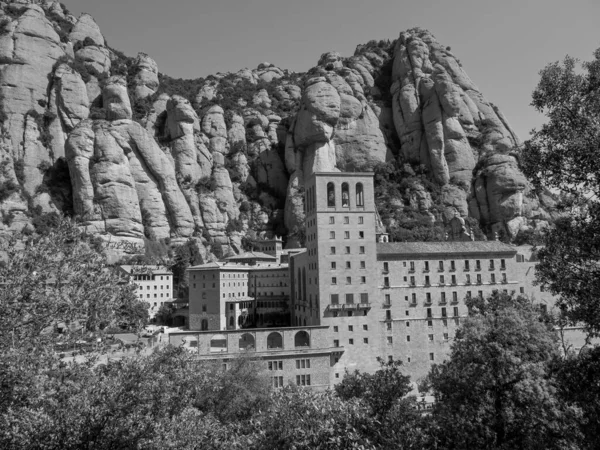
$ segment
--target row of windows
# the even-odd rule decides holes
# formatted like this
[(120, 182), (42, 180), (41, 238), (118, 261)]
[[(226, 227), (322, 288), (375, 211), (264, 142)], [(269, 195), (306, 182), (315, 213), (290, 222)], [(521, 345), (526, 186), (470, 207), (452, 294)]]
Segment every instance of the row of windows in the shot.
[[(331, 264), (331, 270), (336, 270), (337, 268), (337, 263), (334, 261), (332, 261)], [(350, 261), (346, 261), (345, 264), (345, 269), (351, 269), (352, 266)], [(366, 262), (364, 261), (360, 261), (360, 269), (366, 269)]]
[[(345, 317), (343, 316), (352, 317), (353, 315), (353, 311), (349, 310), (351, 311), (340, 311), (342, 312), (337, 311), (333, 311), (333, 314), (332, 312), (333, 317)], [(367, 316), (368, 311), (365, 309), (363, 312), (363, 316)]]
[[(348, 216), (344, 216), (343, 219), (343, 224), (348, 225), (346, 224), (350, 224), (350, 217)], [(329, 224), (335, 224), (335, 216), (329, 216)], [(359, 216), (358, 219), (358, 223), (359, 225), (364, 224), (364, 218), (363, 216)]]
[[(392, 329), (392, 322), (391, 315), (386, 321), (386, 327), (387, 331), (391, 331)], [(427, 320), (427, 327), (431, 329), (433, 329), (434, 325), (434, 322), (431, 318)], [(443, 327), (446, 328), (448, 327), (448, 322), (447, 318), (443, 318), (441, 321)], [(455, 325), (458, 326), (459, 324), (459, 317), (454, 317), (453, 320)], [(410, 328), (410, 321), (405, 321), (405, 326), (406, 328)], [(439, 321), (435, 321), (438, 322), (439, 324)]]
[[(470, 271), (470, 260), (464, 260), (463, 271)], [(490, 259), (488, 266), (489, 270), (495, 270), (496, 265), (494, 259)], [(430, 269), (429, 261), (423, 261), (423, 271), (427, 273)], [(445, 269), (444, 261), (438, 261), (438, 271), (444, 271)], [(449, 269), (451, 271), (456, 271), (456, 262), (451, 259)], [(500, 259), (500, 270), (506, 270), (506, 263), (505, 259)], [(475, 271), (481, 270), (481, 260), (475, 260)], [(410, 261), (408, 266), (410, 271), (415, 271), (415, 261)], [(383, 266), (383, 271), (389, 271), (389, 263), (384, 261)], [(403, 263), (403, 267), (407, 267), (407, 263), (405, 260)]]
[[(218, 334), (211, 338), (210, 343), (211, 352), (216, 351), (222, 352), (227, 351), (228, 341), (226, 335)], [(281, 333), (277, 332), (271, 332), (267, 337), (267, 349), (279, 349), (283, 348), (283, 337)], [(239, 350), (255, 350), (255, 339), (252, 333), (243, 333), (239, 339)], [(294, 336), (294, 347), (310, 347), (310, 336), (305, 330), (300, 330)], [(203, 331), (208, 330), (208, 319), (202, 319), (201, 324), (201, 330)]]
[[(165, 289), (170, 289), (170, 286), (168, 285), (160, 285), (160, 287), (158, 285), (154, 285), (154, 290), (156, 290), (160, 288), (162, 290)], [(143, 290), (143, 286), (139, 285), (137, 285), (138, 289)], [(151, 286), (147, 285), (146, 288), (146, 290), (150, 290), (151, 288)]]
[[(346, 294), (345, 295), (345, 303), (348, 304), (354, 304), (355, 294), (353, 293), (348, 293)], [(335, 305), (339, 304), (339, 294), (331, 294), (330, 298), (331, 300), (331, 304)], [(368, 303), (369, 301), (368, 293), (360, 293), (360, 303)]]
[[(168, 296), (169, 295), (161, 293), (160, 296), (162, 298), (164, 298), (164, 296)], [(156, 294), (153, 294), (153, 298), (158, 298), (158, 294), (154, 293)], [(143, 298), (144, 296), (144, 294), (139, 294), (139, 298)], [(147, 294), (146, 297), (147, 298), (151, 298), (151, 294)]]
[[(348, 331), (353, 332), (354, 330), (354, 325), (348, 325)], [(368, 331), (368, 326), (367, 324), (363, 324), (362, 328), (364, 332), (365, 331)], [(339, 327), (338, 326), (334, 326), (333, 329), (334, 332), (338, 332), (339, 331)]]
[[(410, 276), (409, 279), (406, 276), (402, 278), (404, 282), (409, 282), (410, 286), (416, 286), (416, 280), (415, 276)], [(500, 282), (504, 284), (508, 283), (507, 274), (502, 272), (500, 275)], [(496, 284), (498, 280), (495, 273), (490, 274), (489, 283), (492, 284)], [(470, 274), (466, 274), (464, 281), (464, 285), (468, 285), (472, 284), (472, 280)], [(424, 276), (424, 286), (430, 286), (432, 285), (430, 276)], [(475, 280), (476, 284), (483, 284), (482, 274), (477, 274)], [(445, 285), (446, 279), (444, 275), (439, 275), (439, 285)], [(457, 279), (456, 275), (451, 275), (450, 282), (451, 285), (457, 285)], [(384, 287), (390, 287), (390, 277), (384, 277)]]
[[(340, 341), (336, 339), (335, 341), (334, 339), (334, 347), (339, 347), (340, 345)], [(363, 339), (363, 344), (367, 344), (369, 343), (369, 339), (370, 338), (366, 337), (364, 338)], [(348, 341), (349, 345), (354, 345), (354, 338), (350, 338)]]
[[(345, 246), (344, 249), (344, 254), (351, 254), (351, 247), (349, 246)], [(336, 248), (337, 247), (334, 246), (330, 247), (330, 253), (331, 255), (335, 255), (336, 253)], [(360, 246), (359, 249), (359, 254), (364, 254), (365, 252), (365, 248), (364, 246)]]
[[(344, 231), (344, 239), (350, 239), (350, 231)], [(364, 231), (359, 231), (358, 234), (358, 238), (360, 239), (364, 239), (365, 233), (364, 235)], [(329, 238), (332, 239), (336, 239), (336, 236), (335, 231), (330, 231), (330, 235)]]
[[(352, 283), (352, 277), (346, 277), (346, 285), (351, 285)], [(333, 285), (337, 285), (337, 277), (332, 277), (331, 280), (331, 284)], [(360, 284), (365, 284), (366, 282), (366, 278), (365, 276), (361, 276), (360, 279)]]
[[(330, 182), (327, 185), (327, 207), (336, 207), (336, 196), (335, 187), (334, 183)], [(341, 207), (349, 207), (350, 196), (349, 189), (349, 184), (345, 182), (341, 184)], [(357, 207), (364, 207), (364, 197), (363, 184), (358, 182), (355, 186), (356, 203), (355, 203)], [(309, 194), (308, 199), (312, 198)]]
[[(133, 275), (133, 279), (136, 281), (154, 281), (158, 280), (158, 276), (154, 275)], [(164, 279), (168, 281), (169, 279), (170, 281), (170, 276), (164, 276)], [(163, 280), (163, 276), (160, 276), (160, 280)]]

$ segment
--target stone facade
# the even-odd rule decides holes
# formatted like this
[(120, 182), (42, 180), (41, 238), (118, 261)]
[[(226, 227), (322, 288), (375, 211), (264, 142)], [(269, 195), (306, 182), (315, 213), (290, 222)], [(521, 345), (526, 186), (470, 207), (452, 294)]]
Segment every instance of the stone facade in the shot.
[(330, 376), (332, 363), (344, 352), (343, 348), (333, 348), (329, 342), (328, 326), (300, 327), (272, 329), (254, 329), (230, 331), (186, 332), (171, 333), (168, 338), (171, 345), (182, 346), (202, 360), (222, 360), (225, 364), (233, 358), (249, 354), (262, 360), (263, 368), (270, 376), (275, 387), (293, 384), (319, 389), (326, 389), (330, 387)]
[(173, 273), (165, 267), (159, 266), (138, 266), (124, 265), (119, 267), (126, 275), (132, 283), (137, 285), (136, 296), (148, 304), (149, 317), (153, 319), (161, 306), (166, 303), (173, 302)]

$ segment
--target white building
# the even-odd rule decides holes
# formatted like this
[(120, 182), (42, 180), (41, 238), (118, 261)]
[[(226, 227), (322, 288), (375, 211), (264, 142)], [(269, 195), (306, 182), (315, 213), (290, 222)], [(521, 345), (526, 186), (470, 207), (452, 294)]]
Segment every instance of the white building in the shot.
[(123, 265), (119, 267), (128, 275), (131, 282), (137, 285), (136, 296), (147, 303), (150, 319), (154, 318), (160, 307), (165, 303), (173, 301), (173, 275), (171, 271), (163, 266)]

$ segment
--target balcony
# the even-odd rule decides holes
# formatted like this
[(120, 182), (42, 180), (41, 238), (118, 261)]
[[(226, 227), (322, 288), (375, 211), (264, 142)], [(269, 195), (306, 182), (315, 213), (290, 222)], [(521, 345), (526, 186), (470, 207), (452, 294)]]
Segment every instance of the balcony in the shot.
[(481, 271), (481, 267), (476, 267), (475, 270), (477, 272)]
[(382, 307), (385, 308), (391, 307), (391, 302), (384, 302), (383, 304), (382, 302)]
[(470, 268), (468, 267), (464, 267), (463, 270), (465, 272), (470, 272)]
[(362, 310), (371, 309), (371, 304), (369, 303), (360, 303), (358, 304), (357, 305), (357, 309)]
[(456, 272), (456, 268), (454, 267), (452, 267), (448, 270), (451, 272)]
[(389, 289), (390, 287), (390, 285), (388, 284), (384, 284), (383, 287), (383, 289)]
[(417, 301), (415, 300), (416, 301), (411, 301), (409, 304), (410, 307), (416, 307), (417, 305)]
[(356, 310), (358, 305), (356, 304), (343, 304), (342, 307), (342, 309), (347, 310)]
[(501, 266), (500, 269), (501, 271), (505, 271), (506, 270), (506, 266)]
[(441, 299), (439, 302), (440, 305), (445, 305), (447, 304), (447, 300), (445, 299)]
[(424, 287), (431, 287), (431, 283), (427, 282), (425, 282)]
[(428, 273), (431, 271), (427, 268), (424, 268), (423, 271), (423, 273)]
[(458, 304), (458, 299), (452, 299), (451, 304)]
[(340, 304), (330, 304), (329, 306), (328, 304), (328, 309), (331, 310), (340, 310), (342, 309), (342, 305)]
[(444, 286), (447, 284), (445, 282), (441, 282), (440, 281), (439, 286)]
[(508, 284), (508, 280), (504, 279), (500, 282), (503, 284)]
[(470, 280), (466, 281), (465, 280), (465, 285), (471, 285), (472, 284)]
[(408, 271), (408, 273), (415, 273), (415, 269), (414, 268), (410, 268)]
[(488, 270), (490, 271), (494, 271), (495, 269), (495, 267), (493, 266), (489, 266)]

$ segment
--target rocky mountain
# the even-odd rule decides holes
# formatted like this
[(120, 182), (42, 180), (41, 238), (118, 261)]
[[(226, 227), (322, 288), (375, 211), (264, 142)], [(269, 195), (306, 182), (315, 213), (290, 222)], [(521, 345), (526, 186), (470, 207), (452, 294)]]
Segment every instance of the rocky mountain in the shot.
[(488, 234), (498, 231), (512, 239), (521, 232), (545, 226), (552, 217), (552, 195), (536, 195), (520, 171), (515, 151), (520, 142), (501, 112), (483, 96), (449, 48), (442, 45), (427, 30), (413, 29), (400, 33), (399, 39), (359, 45), (349, 58), (333, 52), (323, 54), (316, 66), (304, 73), (293, 73), (264, 62), (256, 68), (191, 80), (173, 79), (159, 72), (156, 62), (143, 53), (131, 58), (108, 46), (95, 20), (85, 13), (77, 19), (59, 2), (47, 0), (0, 1), (0, 116), (2, 131), (0, 143), (0, 233), (28, 229), (57, 212), (73, 215), (99, 236), (114, 243), (183, 242), (193, 238), (211, 253), (241, 252), (246, 238), (261, 234), (286, 236), (291, 246), (303, 240), (303, 187), (306, 176), (317, 171), (374, 170), (381, 189), (377, 199), (383, 222), (397, 239), (435, 239), (451, 218), (460, 215)]

